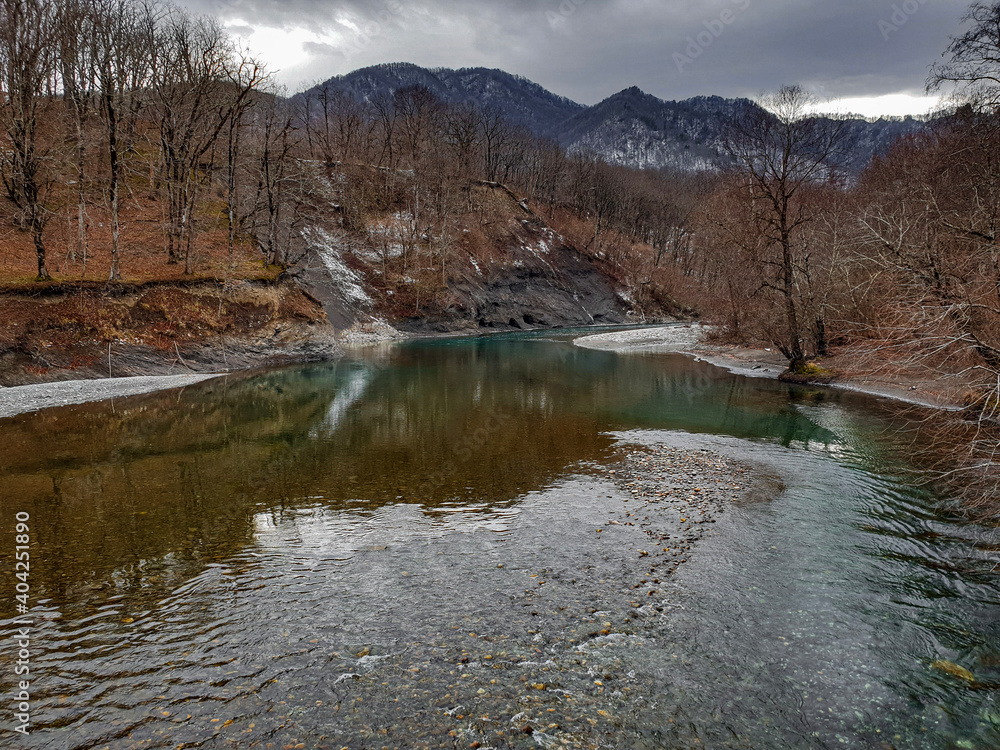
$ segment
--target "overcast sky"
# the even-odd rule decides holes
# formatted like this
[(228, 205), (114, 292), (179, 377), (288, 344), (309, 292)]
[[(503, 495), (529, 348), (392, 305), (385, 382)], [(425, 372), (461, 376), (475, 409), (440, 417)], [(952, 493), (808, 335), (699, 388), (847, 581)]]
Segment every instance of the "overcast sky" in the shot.
[(825, 99), (848, 100), (828, 107), (883, 114), (925, 113), (931, 106), (922, 93), (929, 65), (939, 59), (951, 36), (958, 32), (969, 0), (178, 0), (194, 12), (214, 14), (255, 53), (267, 61), (290, 91), (367, 65), (403, 61), (429, 67), (495, 67), (524, 76), (578, 102), (591, 105), (633, 84), (663, 99), (679, 99), (697, 95), (752, 96), (788, 83), (799, 83)]

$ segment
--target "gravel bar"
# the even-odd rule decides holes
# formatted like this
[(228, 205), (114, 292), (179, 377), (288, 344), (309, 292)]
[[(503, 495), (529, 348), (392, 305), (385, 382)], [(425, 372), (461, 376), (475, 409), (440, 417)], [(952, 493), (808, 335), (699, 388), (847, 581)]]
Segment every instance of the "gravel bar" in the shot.
[(697, 346), (701, 341), (704, 327), (694, 324), (680, 324), (659, 327), (620, 331), (581, 337), (574, 340), (575, 345), (585, 348), (607, 351), (630, 351), (652, 349), (660, 351), (682, 351)]
[(161, 390), (174, 389), (198, 383), (219, 376), (219, 374), (186, 374), (167, 376), (148, 376), (66, 381), (0, 388), (0, 419), (48, 408), (143, 394)]

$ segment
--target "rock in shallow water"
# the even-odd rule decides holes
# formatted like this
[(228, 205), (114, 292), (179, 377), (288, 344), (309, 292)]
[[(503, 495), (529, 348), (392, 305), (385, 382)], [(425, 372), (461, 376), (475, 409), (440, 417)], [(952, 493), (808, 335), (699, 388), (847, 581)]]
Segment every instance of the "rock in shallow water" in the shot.
[(967, 682), (971, 684), (976, 682), (974, 675), (967, 669), (949, 661), (943, 660), (937, 660), (932, 663), (932, 667), (940, 671)]

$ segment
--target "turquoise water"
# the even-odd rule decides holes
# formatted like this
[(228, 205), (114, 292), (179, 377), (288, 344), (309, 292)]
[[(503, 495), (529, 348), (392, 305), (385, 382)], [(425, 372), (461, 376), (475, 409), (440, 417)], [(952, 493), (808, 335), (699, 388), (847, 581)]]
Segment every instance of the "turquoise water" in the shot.
[[(520, 335), (414, 342), (332, 363), (222, 379), (175, 392), (53, 410), (2, 420), (0, 513), (8, 526), (19, 511), (32, 518), (33, 670), (33, 735), (14, 746), (56, 748), (129, 747), (478, 747), (1000, 748), (1000, 544), (995, 532), (937, 511), (944, 499), (911, 488), (889, 411), (875, 399), (742, 378), (674, 354), (620, 355), (574, 348), (565, 334)], [(781, 477), (768, 498), (732, 506), (664, 587), (656, 606), (630, 607), (629, 587), (643, 571), (629, 554), (629, 529), (609, 526), (599, 544), (593, 531), (625, 508), (623, 495), (602, 470), (627, 445), (646, 443), (712, 450)], [(932, 666), (943, 659), (970, 669), (977, 681), (970, 684)], [(0, 550), (4, 580), (13, 581), (12, 545)], [(14, 615), (10, 599), (0, 612), (6, 632)], [(0, 687), (11, 690), (11, 669), (2, 669)]]

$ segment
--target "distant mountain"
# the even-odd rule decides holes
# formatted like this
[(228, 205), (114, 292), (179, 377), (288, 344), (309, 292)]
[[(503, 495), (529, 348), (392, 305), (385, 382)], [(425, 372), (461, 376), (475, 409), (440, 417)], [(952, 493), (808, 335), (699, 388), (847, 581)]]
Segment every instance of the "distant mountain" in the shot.
[(681, 102), (666, 102), (632, 87), (616, 94), (568, 119), (550, 134), (571, 152), (589, 152), (597, 154), (609, 162), (640, 168), (668, 167), (688, 171), (700, 171), (724, 166), (729, 160), (722, 146), (722, 133), (725, 123), (748, 107), (757, 107), (754, 103), (745, 99), (734, 100), (717, 97), (701, 97)]
[(846, 165), (849, 171), (858, 174), (865, 168), (874, 156), (883, 156), (900, 137), (914, 134), (927, 130), (928, 122), (908, 117), (903, 119), (893, 118), (884, 118), (876, 120), (859, 119), (849, 119), (846, 124), (846, 151), (850, 155)]
[(408, 63), (391, 63), (360, 69), (342, 76), (332, 78), (316, 87), (343, 91), (362, 101), (370, 101), (381, 93), (392, 93), (400, 89), (415, 85), (424, 86), (444, 101), (451, 103), (473, 102), (483, 107), (492, 106), (502, 111), (508, 120), (521, 125), (536, 133), (545, 133), (585, 108), (581, 105), (554, 94), (527, 79), (494, 69), (478, 68), (449, 69), (445, 68), (427, 69)]
[[(612, 163), (641, 168), (668, 167), (688, 171), (725, 168), (732, 162), (723, 145), (726, 123), (758, 105), (747, 99), (726, 99), (719, 97), (698, 97), (682, 101), (663, 101), (634, 87), (620, 92), (564, 122), (552, 135), (571, 152), (592, 152)], [(851, 173), (859, 173), (876, 154), (884, 154), (899, 137), (917, 132), (926, 127), (926, 123), (909, 118), (880, 120), (851, 119), (846, 122), (845, 149), (849, 157), (844, 165)]]
[[(413, 85), (423, 85), (444, 101), (452, 103), (467, 102), (498, 108), (511, 121), (524, 126), (537, 134), (557, 141), (570, 152), (590, 152), (611, 163), (638, 168), (673, 168), (689, 172), (726, 168), (731, 162), (722, 145), (726, 122), (757, 104), (747, 99), (729, 99), (718, 97), (697, 97), (681, 101), (664, 101), (632, 86), (589, 108), (557, 95), (524, 78), (499, 70), (482, 68), (446, 69), (427, 69), (407, 63), (393, 63), (364, 68), (342, 76), (334, 77), (314, 88), (344, 91), (363, 101)], [(927, 125), (920, 120), (894, 118), (874, 120), (856, 119), (847, 121), (849, 170), (858, 173), (876, 154), (884, 154), (898, 137), (923, 130)]]

